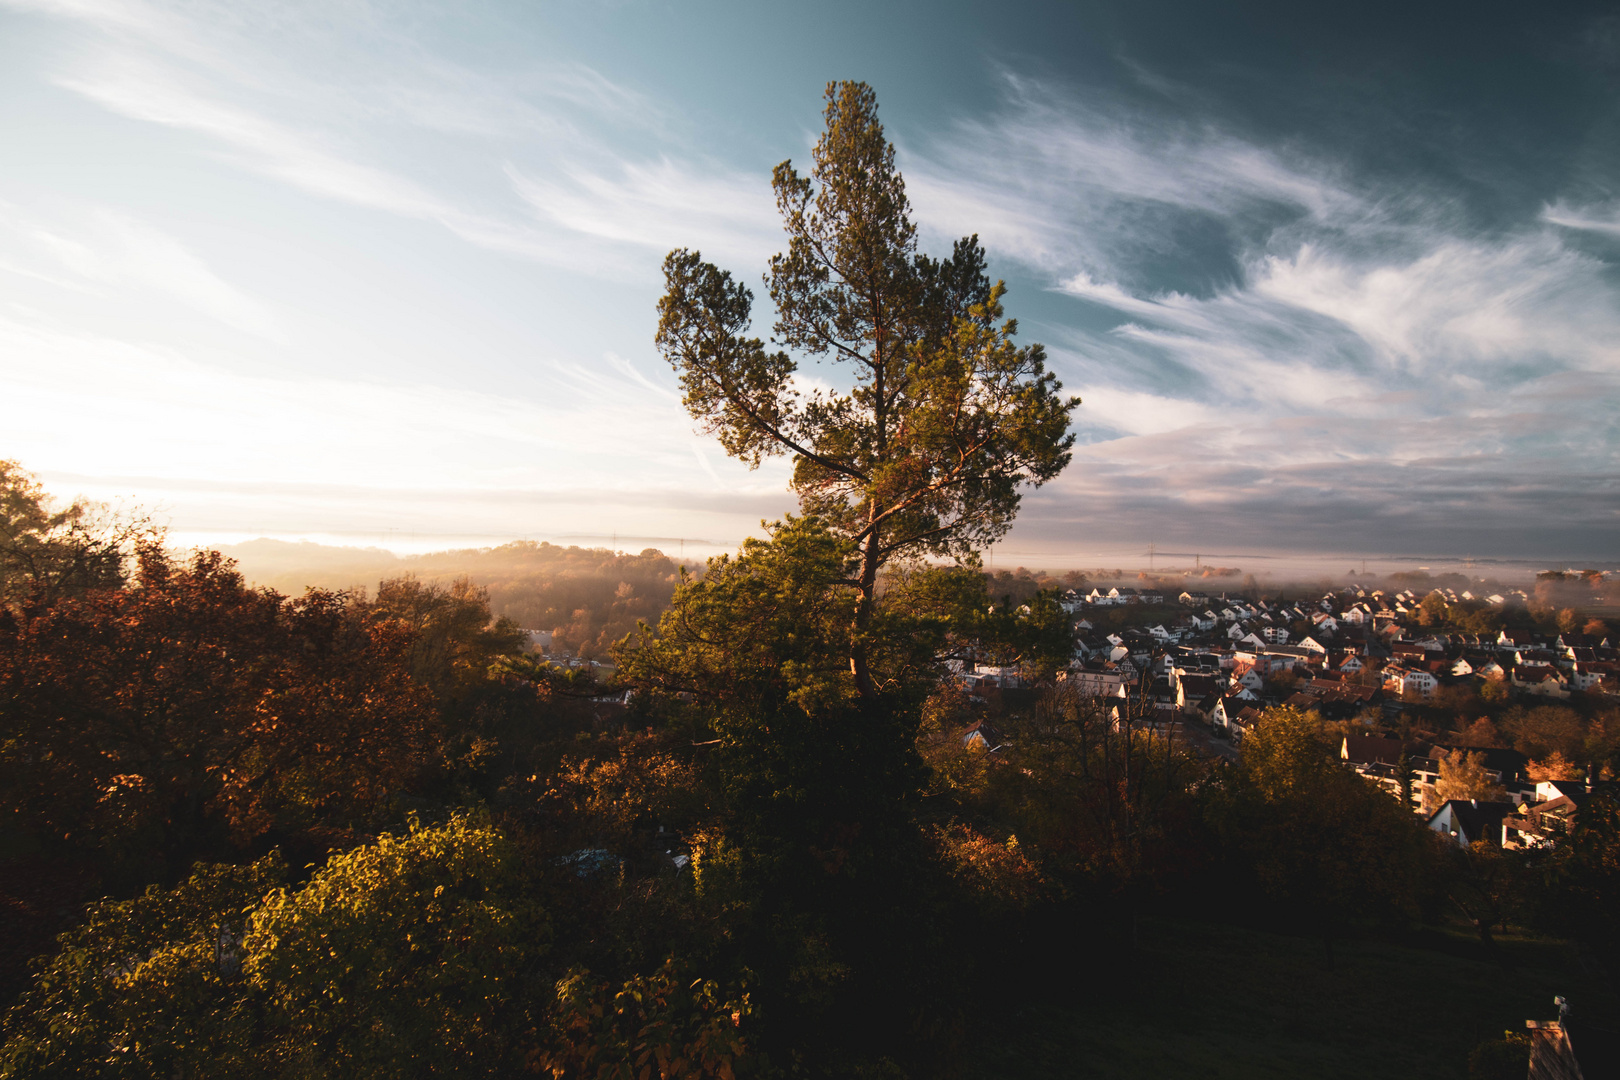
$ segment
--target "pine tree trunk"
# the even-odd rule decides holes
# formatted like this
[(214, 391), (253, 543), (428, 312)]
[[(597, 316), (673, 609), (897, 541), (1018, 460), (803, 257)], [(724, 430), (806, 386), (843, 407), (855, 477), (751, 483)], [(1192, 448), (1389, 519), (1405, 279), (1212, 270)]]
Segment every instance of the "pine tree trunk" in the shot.
[(853, 625), (850, 665), (857, 692), (863, 705), (871, 703), (875, 696), (875, 689), (870, 670), (866, 645), (866, 636), (872, 617), (877, 577), (880, 566), (879, 533), (875, 529), (864, 542), (862, 550), (860, 582), (860, 596)]

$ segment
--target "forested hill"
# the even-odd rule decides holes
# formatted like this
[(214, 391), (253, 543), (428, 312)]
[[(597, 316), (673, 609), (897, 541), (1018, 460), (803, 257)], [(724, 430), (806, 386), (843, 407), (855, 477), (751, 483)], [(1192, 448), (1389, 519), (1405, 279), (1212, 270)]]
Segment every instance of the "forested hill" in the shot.
[(530, 629), (555, 631), (559, 647), (596, 658), (644, 618), (653, 623), (668, 605), (679, 575), (678, 562), (651, 548), (633, 556), (601, 549), (522, 541), (491, 548), (453, 550), (403, 557), (379, 548), (362, 549), (261, 539), (220, 548), (251, 582), (297, 596), (308, 587), (376, 589), (379, 581), (411, 574), (425, 583), (447, 583), (463, 576), (488, 590), (491, 611)]

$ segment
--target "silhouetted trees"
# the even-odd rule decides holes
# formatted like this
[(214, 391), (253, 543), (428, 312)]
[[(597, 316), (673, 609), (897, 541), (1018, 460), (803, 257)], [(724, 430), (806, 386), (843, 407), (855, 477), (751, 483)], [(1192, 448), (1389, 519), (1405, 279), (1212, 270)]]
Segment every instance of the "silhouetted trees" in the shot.
[(137, 543), (143, 541), (156, 542), (161, 532), (145, 519), (116, 516), (108, 508), (79, 500), (57, 506), (33, 477), (13, 461), (0, 460), (0, 608), (13, 608), (27, 600), (45, 604), (60, 596), (81, 595), (91, 589), (114, 587), (122, 582)]

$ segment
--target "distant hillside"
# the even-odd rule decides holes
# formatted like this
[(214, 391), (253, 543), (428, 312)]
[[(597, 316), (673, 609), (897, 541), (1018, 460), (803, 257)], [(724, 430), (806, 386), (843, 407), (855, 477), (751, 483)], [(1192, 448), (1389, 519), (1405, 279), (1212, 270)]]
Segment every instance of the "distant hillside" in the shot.
[(386, 549), (322, 545), (308, 542), (291, 542), (263, 538), (237, 544), (217, 546), (222, 553), (236, 561), (240, 570), (252, 584), (270, 587), (288, 595), (296, 595), (311, 587), (335, 589), (364, 588), (374, 592), (378, 581), (400, 574), (405, 561)]
[(557, 647), (589, 656), (602, 656), (613, 642), (632, 630), (640, 618), (654, 623), (669, 602), (678, 576), (678, 563), (653, 548), (632, 556), (597, 548), (565, 547), (542, 542), (516, 542), (493, 548), (455, 550), (403, 557), (378, 548), (354, 548), (261, 539), (220, 548), (253, 583), (295, 595), (310, 587), (375, 590), (379, 581), (410, 574), (427, 583), (446, 583), (464, 576), (489, 591), (491, 610), (531, 629), (555, 631)]

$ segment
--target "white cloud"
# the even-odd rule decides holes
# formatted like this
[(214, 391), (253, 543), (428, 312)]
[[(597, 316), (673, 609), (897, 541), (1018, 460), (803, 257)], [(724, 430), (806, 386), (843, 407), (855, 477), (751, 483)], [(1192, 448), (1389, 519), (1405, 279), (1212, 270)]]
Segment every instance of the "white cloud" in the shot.
[(1157, 314), (1160, 308), (1159, 304), (1128, 294), (1118, 283), (1096, 280), (1082, 270), (1058, 284), (1057, 291), (1126, 312), (1145, 314)]
[[(74, 291), (95, 291), (104, 286), (131, 293), (163, 295), (230, 326), (258, 335), (274, 335), (275, 320), (266, 306), (218, 277), (205, 261), (173, 237), (143, 221), (107, 207), (76, 207), (73, 216), (78, 235), (68, 235), (68, 227), (44, 221), (12, 204), (0, 203), (0, 250), (10, 249), (15, 260), (4, 264), (15, 272)], [(42, 272), (40, 264), (55, 264)]]
[(1579, 207), (1560, 201), (1544, 207), (1541, 216), (1547, 222), (1573, 229), (1592, 231), (1620, 237), (1620, 203), (1601, 206)]
[(273, 325), (273, 318), (264, 305), (221, 280), (202, 260), (171, 237), (138, 220), (105, 210), (100, 217), (120, 243), (118, 272), (126, 279), (169, 294), (227, 324), (255, 333), (267, 333)]
[(507, 171), (515, 190), (543, 219), (579, 234), (665, 251), (681, 246), (701, 249), (710, 260), (753, 268), (779, 246), (780, 227), (767, 178), (713, 169), (703, 170), (665, 158), (652, 165), (622, 163), (615, 178), (574, 168), (555, 180), (536, 179), (511, 166)]
[[(977, 228), (996, 258), (1015, 260), (1052, 281), (1053, 290), (1115, 312), (1112, 328), (1064, 329), (1054, 361), (1087, 400), (1078, 415), (1082, 430), (1120, 433), (1078, 447), (1074, 466), (1038, 504), (1058, 519), (1066, 502), (1103, 511), (1105, 532), (1176, 519), (1195, 532), (1254, 537), (1269, 520), (1275, 546), (1330, 542), (1336, 530), (1370, 544), (1423, 533), (1458, 546), (1487, 535), (1526, 537), (1512, 521), (1556, 521), (1589, 544), (1593, 521), (1614, 515), (1620, 491), (1606, 477), (1620, 466), (1620, 427), (1612, 408), (1620, 396), (1620, 295), (1609, 264), (1569, 245), (1556, 226), (1610, 232), (1612, 208), (1549, 207), (1540, 218), (1488, 233), (1466, 228), (1445, 190), (1381, 188), (1323, 160), (1245, 142), (1210, 124), (1160, 121), (1112, 100), (1074, 99), (1025, 81), (1015, 86), (995, 118), (958, 126), (911, 157), (909, 179), (920, 212), (944, 235)], [(1223, 230), (1226, 264), (1197, 291), (1155, 291), (1143, 266), (1156, 260), (1196, 267), (1197, 252), (1176, 253), (1173, 227), (1195, 219)]]
[[(203, 365), (174, 350), (88, 334), (21, 317), (0, 315), (0, 378), (8, 388), (8, 455), (27, 461), (50, 461), (54, 470), (105, 474), (112, 462), (120, 473), (247, 487), (264, 482), (343, 485), (380, 490), (520, 488), (533, 492), (586, 486), (607, 492), (667, 485), (672, 492), (709, 487), (714, 467), (693, 468), (689, 422), (664, 391), (613, 359), (595, 368), (559, 364), (559, 377), (574, 382), (572, 391), (538, 399), (445, 386), (382, 384), (333, 378), (285, 378), (237, 373)], [(750, 475), (741, 466), (727, 466), (730, 490), (781, 490), (781, 468)]]
[(1445, 237), (1417, 260), (1378, 263), (1349, 259), (1307, 244), (1290, 258), (1268, 257), (1256, 269), (1252, 288), (1256, 294), (1340, 321), (1386, 358), (1427, 374), (1449, 370), (1461, 360), (1512, 361), (1547, 359), (1570, 364), (1613, 364), (1620, 356), (1620, 314), (1613, 288), (1604, 281), (1604, 267), (1594, 259), (1563, 247), (1556, 238), (1542, 231), (1484, 242)]
[(1064, 95), (1032, 80), (1009, 78), (1007, 100), (990, 119), (965, 120), (906, 155), (908, 190), (923, 222), (947, 236), (977, 231), (995, 252), (1048, 271), (1105, 270), (1120, 247), (1151, 242), (1151, 218), (1165, 210), (1192, 211), (1232, 218), (1261, 213), (1324, 220), (1370, 210), (1320, 162), (1291, 157), (1226, 134), (1217, 128), (1139, 114), (1122, 102), (1092, 96), (1084, 100)]
[(1083, 411), (1080, 415), (1086, 424), (1099, 423), (1111, 429), (1133, 435), (1158, 434), (1200, 425), (1222, 424), (1222, 417), (1219, 409), (1194, 401), (1126, 390), (1111, 386), (1082, 386), (1072, 388), (1084, 399)]
[(143, 59), (108, 51), (78, 74), (60, 78), (62, 84), (113, 111), (137, 120), (191, 130), (215, 138), (238, 152), (243, 163), (318, 195), (411, 217), (440, 220), (459, 219), (460, 212), (411, 181), (351, 161), (338, 152), (322, 147), (314, 136), (225, 103), (216, 95), (187, 87), (173, 71)]
[[(449, 63), (386, 24), (365, 35), (373, 53), (357, 61), (351, 50), (325, 68), (295, 58), (343, 48), (344, 18), (296, 7), (272, 16), (226, 7), (181, 13), (162, 5), (50, 2), (23, 6), (92, 25), (103, 35), (98, 44), (82, 47), (57, 78), (58, 84), (124, 117), (196, 133), (222, 148), (226, 160), (317, 196), (438, 225), (479, 247), (619, 280), (648, 277), (645, 257), (621, 250), (703, 243), (715, 257), (756, 261), (767, 252), (776, 222), (767, 180), (711, 165), (618, 153), (605, 137), (613, 129), (636, 132), (640, 140), (681, 127), (661, 105), (577, 62), (544, 63), (529, 71), (494, 76)], [(418, 146), (448, 140), (436, 156), (397, 159), (403, 135)], [(445, 184), (441, 163), (455, 160), (458, 184)], [(534, 214), (515, 212), (513, 192)], [(266, 41), (295, 45), (275, 53)], [(532, 164), (512, 165), (513, 154)]]

